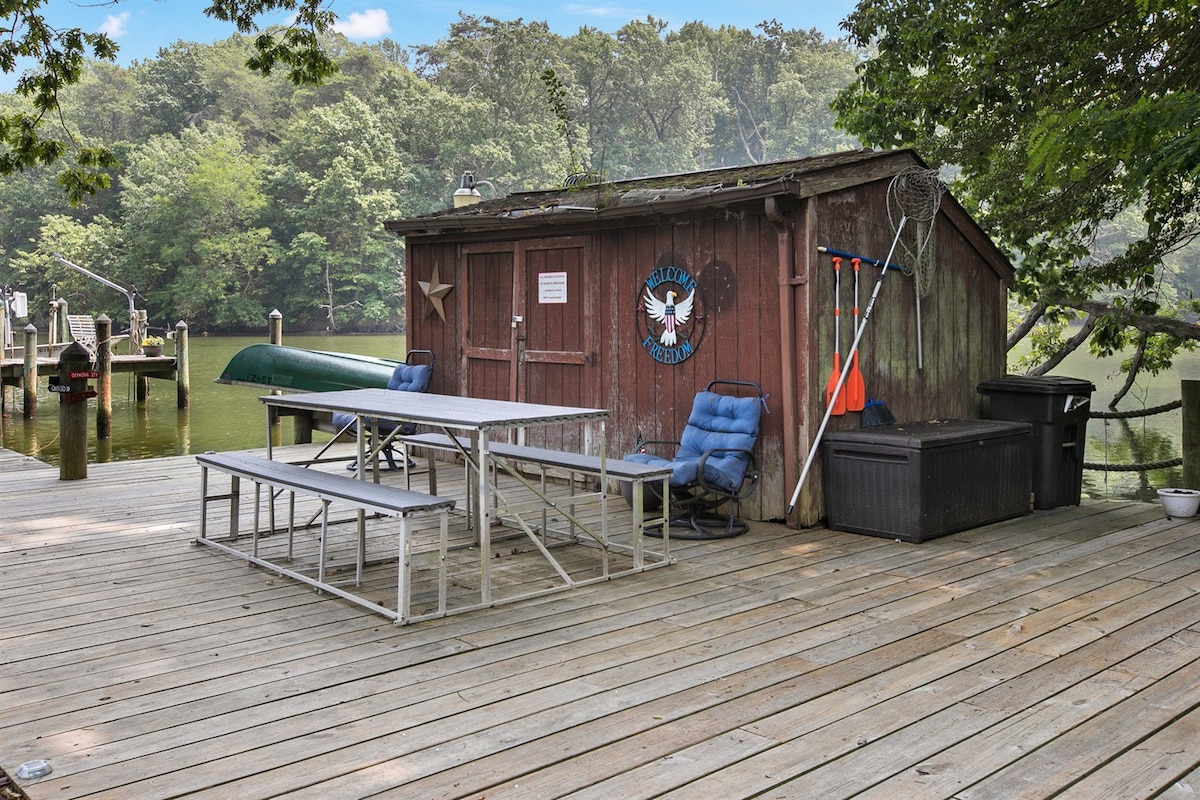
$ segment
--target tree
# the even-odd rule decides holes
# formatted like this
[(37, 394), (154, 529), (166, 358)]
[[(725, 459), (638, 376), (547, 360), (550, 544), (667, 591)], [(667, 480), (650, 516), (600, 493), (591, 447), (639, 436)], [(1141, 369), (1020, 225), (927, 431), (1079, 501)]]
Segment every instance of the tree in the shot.
[[(11, 75), (28, 59), (36, 65), (18, 79), (16, 91), (29, 105), (0, 116), (0, 175), (9, 175), (37, 166), (51, 166), (70, 156), (72, 162), (59, 173), (58, 181), (74, 204), (112, 183), (108, 172), (119, 164), (109, 148), (80, 142), (73, 130), (61, 125), (60, 92), (81, 80), (88, 57), (103, 61), (114, 61), (118, 47), (106, 34), (85, 32), (77, 28), (61, 30), (50, 27), (40, 11), (47, 0), (15, 0), (5, 5), (0, 24), (6, 34), (0, 38), (0, 69)], [(326, 8), (324, 0), (214, 0), (204, 14), (233, 23), (241, 33), (258, 32), (257, 18), (274, 10), (294, 11), (292, 23), (285, 28), (261, 31), (254, 41), (254, 54), (246, 61), (249, 69), (267, 75), (281, 65), (294, 83), (317, 83), (335, 73), (338, 66), (321, 46), (320, 37), (332, 29), (336, 16)], [(58, 126), (53, 134), (45, 134), (47, 121)]]
[(571, 155), (563, 143), (541, 77), (545, 70), (560, 68), (562, 39), (551, 33), (546, 22), (503, 21), (493, 18), (462, 14), (451, 27), (449, 36), (432, 45), (417, 47), (416, 74), (437, 88), (468, 101), (476, 113), (456, 120), (461, 132), (454, 134), (459, 139), (467, 135), (472, 142), (459, 173), (468, 168), (507, 191), (539, 188), (559, 182), (571, 169)]
[(719, 86), (710, 73), (702, 51), (686, 42), (663, 34), (667, 23), (651, 17), (628, 23), (617, 32), (618, 51), (616, 84), (619, 89), (617, 108), (625, 110), (621, 116), (624, 122), (605, 168), (619, 175), (621, 165), (638, 166), (638, 173), (651, 174), (693, 169), (698, 165), (712, 164), (708, 145), (717, 115), (724, 107)]
[(210, 86), (204, 54), (209, 48), (196, 44), (179, 41), (167, 48), (159, 48), (156, 59), (137, 65), (134, 70), (136, 77), (136, 108), (148, 135), (167, 134), (178, 135), (183, 129), (212, 118), (211, 112), (218, 96), (214, 88)]
[[(288, 262), (277, 285), (277, 297), (283, 297), (289, 319), (312, 319), (315, 310), (324, 307), (322, 316), (332, 330), (354, 309), (349, 318), (381, 329), (392, 322), (391, 310), (399, 290), (399, 242), (384, 230), (383, 222), (398, 215), (399, 197), (409, 178), (390, 134), (381, 124), (369, 106), (351, 94), (337, 104), (313, 109), (295, 118), (277, 152), (271, 184), (272, 193), (288, 211), (275, 229), (280, 241), (287, 242)], [(305, 281), (298, 283), (294, 276), (304, 273)]]
[(850, 81), (859, 58), (845, 40), (827, 41), (818, 30), (786, 29), (775, 20), (758, 24), (759, 33), (726, 25), (714, 30), (699, 22), (687, 23), (672, 37), (700, 48), (708, 59), (710, 72), (725, 96), (725, 106), (717, 114), (712, 139), (713, 164), (734, 165), (825, 153), (855, 146), (853, 139), (834, 130), (829, 103)]
[(131, 152), (129, 169), (121, 179), (126, 259), (120, 277), (143, 291), (152, 316), (165, 314), (194, 321), (197, 325), (230, 328), (259, 324), (266, 314), (258, 295), (264, 269), (277, 260), (270, 230), (260, 223), (268, 201), (262, 187), (263, 162), (245, 151), (240, 136), (228, 125), (210, 123), (202, 128), (186, 128), (178, 138), (168, 135), (154, 137)]
[(119, 323), (128, 322), (126, 299), (113, 290), (86, 277), (57, 261), (54, 257), (56, 253), (111, 279), (121, 282), (120, 267), (122, 260), (119, 248), (119, 231), (107, 218), (100, 216), (85, 224), (67, 215), (48, 214), (41, 218), (34, 246), (27, 250), (15, 251), (9, 263), (12, 280), (32, 296), (47, 300), (30, 311), (32, 316), (43, 320), (48, 314), (48, 300), (61, 298), (68, 301), (70, 312), (97, 315), (103, 312)]
[[(1195, 25), (1195, 3), (1182, 0), (1120, 0), (1074, 3), (883, 0), (863, 0), (845, 24), (856, 44), (875, 47), (875, 55), (860, 65), (857, 79), (834, 104), (841, 124), (871, 146), (911, 146), (933, 163), (954, 164), (960, 171), (955, 191), (1000, 244), (1020, 262), (1016, 291), (1032, 308), (1025, 330), (1044, 315), (1072, 308), (1090, 317), (1096, 326), (1089, 346), (1100, 355), (1161, 332), (1175, 343), (1200, 338), (1196, 325), (1163, 325), (1176, 310), (1162, 290), (1163, 258), (1192, 241), (1200, 231), (1200, 125), (1200, 30)], [(1096, 243), (1126, 209), (1136, 209), (1142, 223), (1134, 239), (1116, 253), (1104, 254)]]

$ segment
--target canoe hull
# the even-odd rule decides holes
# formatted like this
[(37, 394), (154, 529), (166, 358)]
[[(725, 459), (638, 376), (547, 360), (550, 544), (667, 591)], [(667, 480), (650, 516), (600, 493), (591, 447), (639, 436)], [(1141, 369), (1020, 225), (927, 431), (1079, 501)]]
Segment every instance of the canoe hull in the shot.
[(244, 385), (290, 392), (317, 392), (364, 388), (386, 388), (394, 370), (403, 362), (363, 355), (307, 350), (263, 343), (247, 346), (234, 355), (216, 382), (233, 385)]

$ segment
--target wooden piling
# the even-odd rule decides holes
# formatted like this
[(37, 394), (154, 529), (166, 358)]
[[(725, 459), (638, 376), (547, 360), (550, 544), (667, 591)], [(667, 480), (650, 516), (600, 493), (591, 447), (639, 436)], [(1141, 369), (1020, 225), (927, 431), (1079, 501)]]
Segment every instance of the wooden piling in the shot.
[(87, 350), (77, 342), (73, 342), (61, 352), (59, 364), (58, 385), (67, 387), (68, 391), (59, 393), (60, 471), (60, 480), (74, 480), (87, 478), (88, 456), (88, 429), (87, 416), (88, 378), (70, 376), (90, 373), (91, 369), (91, 357)]
[(189, 330), (187, 324), (181, 319), (175, 326), (175, 345), (177, 396), (177, 409), (185, 409), (190, 407), (190, 377), (189, 354)]
[(24, 328), (24, 356), (22, 384), (23, 388), (23, 418), (32, 419), (36, 417), (37, 411), (37, 395), (38, 375), (37, 352), (37, 330), (34, 325), (30, 324)]
[[(269, 344), (282, 345), (282, 314), (277, 308), (269, 312), (268, 321)], [(274, 444), (281, 444), (281, 418), (272, 407), (269, 418), (270, 422), (269, 427), (270, 441)], [(277, 390), (271, 390), (270, 394), (277, 395), (282, 393)]]
[(99, 440), (111, 439), (112, 432), (112, 352), (108, 344), (112, 331), (112, 320), (105, 314), (101, 314), (95, 319), (97, 344), (96, 361), (98, 374), (97, 385), (96, 435)]
[(1200, 489), (1200, 380), (1181, 380), (1182, 417), (1182, 430), (1183, 488)]

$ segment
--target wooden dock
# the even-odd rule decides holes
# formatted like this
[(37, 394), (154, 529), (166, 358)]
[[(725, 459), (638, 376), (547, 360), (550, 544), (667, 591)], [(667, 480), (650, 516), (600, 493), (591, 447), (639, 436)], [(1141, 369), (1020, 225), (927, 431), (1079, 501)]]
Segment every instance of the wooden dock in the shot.
[(0, 767), (11, 776), (22, 762), (46, 758), (54, 773), (22, 785), (32, 800), (79, 798), (354, 798), (722, 798), (970, 798), (1189, 798), (1200, 788), (1200, 521), (1166, 520), (1156, 505), (1110, 502), (1044, 511), (916, 545), (813, 528), (797, 532), (766, 523), (731, 541), (672, 543), (678, 563), (663, 569), (487, 610), (399, 627), (361, 608), (190, 543), (198, 525), (199, 471), (191, 457), (91, 465), (86, 481), (59, 481), (58, 470), (0, 450)]
[[(111, 374), (133, 374), (139, 381), (140, 388), (143, 380), (154, 379), (167, 380), (187, 386), (187, 377), (179, 374), (177, 356), (145, 356), (136, 355), (115, 355), (106, 363)], [(7, 408), (9, 402), (6, 387), (24, 387), (29, 373), (23, 358), (0, 358), (0, 406), (8, 413), (14, 410)], [(60, 358), (56, 355), (40, 355), (36, 360), (37, 378), (47, 378), (52, 384), (60, 374)], [(41, 402), (53, 402), (53, 406), (57, 407), (56, 398), (41, 394)], [(145, 391), (139, 388), (139, 400), (144, 399)], [(23, 394), (18, 392), (13, 397), (20, 398)]]
[[(113, 355), (111, 361), (113, 374), (133, 374), (145, 377), (176, 381), (177, 358), (171, 355), (153, 356), (133, 355)], [(0, 375), (5, 385), (20, 385), (25, 372), (25, 361), (19, 357), (0, 358)], [(36, 361), (38, 375), (52, 378), (58, 375), (60, 366), (58, 354), (50, 355), (40, 355)]]

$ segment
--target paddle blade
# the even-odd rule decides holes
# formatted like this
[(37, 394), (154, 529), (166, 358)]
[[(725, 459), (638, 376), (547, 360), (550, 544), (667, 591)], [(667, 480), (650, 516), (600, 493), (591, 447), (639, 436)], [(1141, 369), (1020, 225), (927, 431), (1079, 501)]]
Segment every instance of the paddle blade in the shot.
[(841, 373), (840, 354), (835, 352), (832, 371), (827, 382), (826, 391), (826, 404), (832, 407), (830, 414), (840, 416), (846, 413), (846, 397), (845, 386), (834, 396)]
[(862, 411), (865, 406), (865, 388), (863, 376), (859, 368), (857, 350), (851, 355), (851, 366), (844, 388), (846, 410), (854, 412)]

